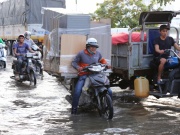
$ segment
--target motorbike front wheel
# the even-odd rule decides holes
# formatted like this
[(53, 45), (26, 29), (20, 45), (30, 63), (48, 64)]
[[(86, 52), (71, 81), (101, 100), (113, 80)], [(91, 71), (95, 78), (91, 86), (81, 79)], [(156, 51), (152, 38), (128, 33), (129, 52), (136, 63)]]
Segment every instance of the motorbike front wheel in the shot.
[(35, 87), (36, 84), (36, 80), (37, 82), (36, 77), (36, 76), (34, 72), (35, 71), (31, 71), (29, 75), (29, 77), (30, 85), (34, 84)]
[(112, 100), (110, 96), (107, 94), (105, 95), (104, 95), (100, 98), (101, 108), (102, 109), (98, 109), (100, 116), (102, 116), (102, 114), (105, 118), (109, 119), (112, 119), (113, 117), (113, 112), (114, 114), (113, 107)]

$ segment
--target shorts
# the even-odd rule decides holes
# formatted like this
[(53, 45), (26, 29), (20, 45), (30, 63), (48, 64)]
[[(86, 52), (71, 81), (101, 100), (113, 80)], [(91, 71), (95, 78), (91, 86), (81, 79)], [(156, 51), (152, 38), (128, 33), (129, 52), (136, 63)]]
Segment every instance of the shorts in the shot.
[(166, 55), (162, 55), (158, 57), (153, 57), (155, 58), (151, 61), (150, 62), (150, 68), (153, 69), (157, 70), (158, 68), (160, 63), (160, 59), (163, 58), (167, 59), (169, 57), (167, 55), (165, 56)]
[(166, 55), (162, 55), (158, 57), (154, 57), (154, 60), (155, 64), (159, 65), (160, 63), (160, 59), (163, 58), (167, 59), (169, 57)]

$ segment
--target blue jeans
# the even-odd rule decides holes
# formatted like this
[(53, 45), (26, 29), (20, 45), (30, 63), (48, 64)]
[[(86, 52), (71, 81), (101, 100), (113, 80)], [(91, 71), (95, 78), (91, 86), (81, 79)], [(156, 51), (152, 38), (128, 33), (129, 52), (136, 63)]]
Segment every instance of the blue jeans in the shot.
[[(87, 75), (83, 75), (85, 76), (80, 76), (77, 83), (75, 87), (75, 90), (73, 96), (72, 104), (72, 108), (77, 108), (80, 96), (82, 91), (82, 87), (84, 86), (85, 81), (87, 77)], [(112, 91), (109, 87), (108, 89), (108, 93), (112, 99)]]

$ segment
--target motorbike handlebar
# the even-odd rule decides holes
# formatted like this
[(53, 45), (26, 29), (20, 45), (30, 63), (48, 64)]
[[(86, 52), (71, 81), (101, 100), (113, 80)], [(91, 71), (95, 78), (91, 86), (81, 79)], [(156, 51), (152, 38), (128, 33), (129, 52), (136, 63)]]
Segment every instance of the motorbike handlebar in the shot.
[(108, 67), (108, 65), (107, 64), (95, 63), (97, 64), (93, 64), (89, 66), (84, 67), (82, 71), (85, 72), (89, 69), (87, 68), (92, 68), (94, 66), (98, 66), (99, 65), (106, 68), (104, 69), (105, 71)]
[(166, 49), (165, 52), (168, 53), (166, 52), (170, 53), (168, 52), (173, 52), (178, 59), (180, 59), (180, 56), (172, 49)]

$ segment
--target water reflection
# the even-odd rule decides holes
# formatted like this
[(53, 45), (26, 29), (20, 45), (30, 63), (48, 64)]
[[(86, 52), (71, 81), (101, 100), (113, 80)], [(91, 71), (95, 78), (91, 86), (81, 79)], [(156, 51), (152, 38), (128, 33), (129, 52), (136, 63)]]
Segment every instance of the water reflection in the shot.
[[(179, 99), (173, 98), (160, 99), (158, 100), (152, 97), (142, 100), (132, 97), (120, 92), (117, 93), (118, 96), (114, 97), (114, 119), (109, 121), (99, 116), (97, 111), (87, 112), (80, 112), (80, 114), (76, 116), (71, 116), (70, 111), (71, 106), (67, 100), (67, 95), (69, 94), (66, 90), (56, 78), (45, 74), (44, 80), (38, 80), (37, 87), (32, 87), (27, 83), (17, 83), (9, 78), (12, 74), (11, 68), (8, 68), (5, 72), (0, 71), (0, 75), (1, 79), (0, 84), (0, 135), (58, 135), (62, 134), (87, 135), (102, 135), (100, 134), (109, 135), (146, 135), (144, 134), (151, 135), (157, 134), (161, 135), (180, 134), (179, 126), (180, 124), (180, 104)], [(8, 67), (11, 67), (9, 62)]]

